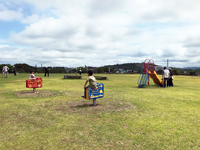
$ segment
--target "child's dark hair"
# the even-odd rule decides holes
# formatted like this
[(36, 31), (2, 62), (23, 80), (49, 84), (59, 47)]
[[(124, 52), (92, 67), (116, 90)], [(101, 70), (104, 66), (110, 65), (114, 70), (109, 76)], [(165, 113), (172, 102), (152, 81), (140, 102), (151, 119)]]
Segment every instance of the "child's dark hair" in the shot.
[(93, 71), (91, 70), (89, 70), (88, 73), (89, 75), (93, 75)]
[(32, 70), (29, 72), (32, 73), (34, 71)]
[(166, 67), (164, 67), (164, 69), (165, 71)]

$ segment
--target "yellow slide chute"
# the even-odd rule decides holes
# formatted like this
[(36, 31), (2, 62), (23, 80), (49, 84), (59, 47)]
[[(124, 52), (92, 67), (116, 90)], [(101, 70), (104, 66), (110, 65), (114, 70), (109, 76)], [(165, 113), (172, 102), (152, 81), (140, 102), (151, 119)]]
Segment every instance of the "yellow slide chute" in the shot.
[(153, 80), (155, 84), (162, 86), (163, 85), (163, 81), (161, 80), (160, 79), (157, 74), (155, 70), (154, 73), (151, 73), (149, 70), (148, 72), (150, 76)]

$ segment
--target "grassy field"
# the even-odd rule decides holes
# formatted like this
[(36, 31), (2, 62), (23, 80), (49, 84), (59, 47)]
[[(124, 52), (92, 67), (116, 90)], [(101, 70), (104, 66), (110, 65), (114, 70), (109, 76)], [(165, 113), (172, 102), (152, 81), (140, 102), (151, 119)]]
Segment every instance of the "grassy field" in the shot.
[(87, 75), (83, 73), (83, 79), (63, 79), (64, 74), (50, 74), (50, 77), (44, 78), (43, 74), (35, 74), (37, 77), (43, 77), (43, 84), (43, 88), (38, 89), (39, 94), (30, 93), (31, 89), (26, 89), (25, 84), (25, 80), (29, 78), (29, 74), (19, 74), (15, 77), (11, 73), (8, 78), (0, 78), (0, 150), (15, 149), (33, 149), (44, 150), (67, 149), (137, 149), (178, 149), (182, 150), (186, 149), (200, 149), (200, 78), (188, 76), (174, 76), (174, 87), (168, 88), (161, 88), (157, 86), (150, 79), (150, 85), (143, 88), (137, 88), (137, 82), (139, 75), (107, 75), (109, 80), (98, 80), (99, 83), (103, 83), (105, 87), (105, 95), (103, 99), (97, 99), (98, 106), (89, 106), (93, 102), (80, 97), (83, 93), (83, 88)]

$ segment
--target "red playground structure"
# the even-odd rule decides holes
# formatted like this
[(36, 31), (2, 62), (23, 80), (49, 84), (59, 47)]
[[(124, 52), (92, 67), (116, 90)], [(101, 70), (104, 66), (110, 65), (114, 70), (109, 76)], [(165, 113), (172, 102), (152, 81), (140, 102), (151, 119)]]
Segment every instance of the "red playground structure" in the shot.
[(161, 86), (163, 85), (163, 81), (161, 81), (156, 72), (155, 69), (154, 61), (151, 59), (147, 59), (144, 61), (144, 65), (141, 71), (140, 78), (139, 76), (138, 83), (138, 87), (144, 87), (146, 84), (147, 82), (149, 86), (149, 76), (153, 79), (154, 83)]

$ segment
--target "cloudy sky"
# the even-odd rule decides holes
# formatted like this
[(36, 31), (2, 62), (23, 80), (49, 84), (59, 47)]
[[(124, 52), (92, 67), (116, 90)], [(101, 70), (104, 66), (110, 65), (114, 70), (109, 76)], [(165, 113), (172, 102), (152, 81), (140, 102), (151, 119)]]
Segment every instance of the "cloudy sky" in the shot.
[(0, 63), (7, 63), (11, 64), (20, 63), (26, 63), (30, 65), (59, 66), (73, 67), (86, 65), (93, 66), (99, 66), (118, 63), (143, 62), (146, 58), (150, 58), (154, 60), (156, 64), (166, 66), (166, 60), (169, 59), (169, 65), (175, 67), (200, 66), (200, 0), (194, 0), (191, 1), (187, 0), (118, 0), (0, 0)]

